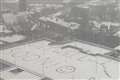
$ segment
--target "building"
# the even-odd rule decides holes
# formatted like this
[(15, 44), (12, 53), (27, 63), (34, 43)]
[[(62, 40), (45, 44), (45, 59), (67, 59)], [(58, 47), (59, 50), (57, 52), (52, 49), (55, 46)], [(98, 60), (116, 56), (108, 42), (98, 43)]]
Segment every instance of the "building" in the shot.
[(11, 10), (14, 11), (18, 11), (19, 7), (18, 6), (18, 0), (0, 0), (1, 4), (1, 11)]

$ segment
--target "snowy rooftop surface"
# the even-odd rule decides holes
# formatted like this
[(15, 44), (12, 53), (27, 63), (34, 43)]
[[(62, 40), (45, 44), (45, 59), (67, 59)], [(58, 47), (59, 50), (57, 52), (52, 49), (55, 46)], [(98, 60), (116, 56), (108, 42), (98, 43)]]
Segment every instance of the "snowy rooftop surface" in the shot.
[[(74, 42), (63, 45), (58, 45), (52, 46), (54, 45), (47, 45), (51, 42), (45, 40), (43, 41), (36, 42), (29, 44), (12, 48), (11, 49), (3, 50), (0, 51), (1, 54), (0, 59), (2, 59), (23, 67), (29, 70), (36, 72), (40, 74), (44, 74), (53, 79), (79, 79), (83, 78), (88, 79), (93, 77), (96, 78), (102, 78), (109, 79), (109, 77), (116, 78), (118, 78), (118, 68), (119, 70), (118, 62), (116, 62), (112, 60), (101, 57), (97, 57), (88, 55), (81, 52), (73, 48), (61, 48), (67, 46), (67, 45), (76, 46), (83, 49), (86, 49), (84, 50), (94, 54), (97, 53), (103, 54), (104, 53), (109, 52), (109, 50), (104, 49), (85, 44), (78, 42)], [(96, 70), (97, 68), (97, 72)]]

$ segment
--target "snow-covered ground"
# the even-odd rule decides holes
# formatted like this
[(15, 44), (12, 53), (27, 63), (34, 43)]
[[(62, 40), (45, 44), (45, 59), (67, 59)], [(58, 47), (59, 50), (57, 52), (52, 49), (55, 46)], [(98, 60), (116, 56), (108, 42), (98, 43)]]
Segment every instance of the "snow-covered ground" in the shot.
[(16, 35), (18, 34), (10, 36), (4, 37), (0, 37), (0, 40), (3, 41), (11, 43), (19, 41), (24, 40), (26, 37), (22, 35)]
[(120, 50), (120, 45), (115, 48), (115, 49)]
[(119, 65), (119, 63), (115, 61), (101, 57), (97, 57), (88, 55), (71, 48), (62, 49), (61, 47), (68, 45), (71, 45), (79, 47), (91, 52), (94, 54), (97, 53), (103, 54), (107, 52), (109, 52), (109, 50), (107, 50), (88, 45), (78, 42), (74, 42), (63, 45), (58, 45), (54, 46), (48, 45), (49, 43), (49, 41), (41, 41), (37, 42), (13, 48), (5, 50), (1, 50), (0, 53), (1, 53), (0, 58), (1, 59), (5, 60), (22, 67), (40, 74), (42, 74), (52, 78), (53, 79), (58, 80), (56, 79), (61, 79), (65, 80), (70, 79), (76, 79), (83, 80), (81, 79), (90, 80), (101, 80), (105, 79), (110, 80), (114, 80), (118, 79)]
[(3, 45), (4, 44), (1, 40), (0, 43), (0, 45)]
[(120, 39), (120, 31), (119, 31), (115, 33), (114, 36), (118, 36)]

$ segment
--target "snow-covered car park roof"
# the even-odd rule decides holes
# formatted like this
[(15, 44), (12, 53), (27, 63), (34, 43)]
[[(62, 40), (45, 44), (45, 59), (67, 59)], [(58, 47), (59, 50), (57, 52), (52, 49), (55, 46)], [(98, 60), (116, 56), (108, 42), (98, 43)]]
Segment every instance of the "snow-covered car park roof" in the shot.
[[(0, 51), (1, 54), (0, 59), (2, 59), (10, 62), (22, 67), (40, 74), (44, 74), (53, 79), (72, 79), (70, 78), (78, 79), (82, 78), (89, 79), (93, 78), (111, 79), (116, 79), (120, 76), (118, 74), (119, 66), (118, 62), (104, 57), (99, 56), (95, 56), (96, 53), (102, 54), (110, 52), (110, 50), (105, 49), (83, 43), (77, 42), (77, 41), (69, 43), (62, 45), (49, 45), (50, 42), (45, 40), (41, 41), (40, 41), (12, 48), (3, 50)], [(73, 47), (70, 47), (68, 46), (72, 46)]]

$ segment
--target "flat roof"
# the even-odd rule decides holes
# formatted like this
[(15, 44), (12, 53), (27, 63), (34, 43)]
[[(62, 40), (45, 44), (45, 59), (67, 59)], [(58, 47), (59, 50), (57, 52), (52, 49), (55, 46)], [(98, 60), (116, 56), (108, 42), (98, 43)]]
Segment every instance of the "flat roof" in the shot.
[[(99, 48), (89, 45), (78, 42), (73, 42), (63, 45), (47, 45), (51, 42), (44, 40), (42, 41), (40, 41), (24, 45), (15, 47), (10, 49), (2, 50), (0, 52), (1, 54), (0, 59), (2, 59), (8, 61), (17, 65), (25, 68), (38, 73), (40, 74), (44, 74), (53, 79), (71, 79), (71, 75), (74, 74), (74, 78), (76, 79), (83, 78), (88, 78), (94, 75), (96, 75), (96, 69), (99, 69), (100, 71), (100, 73), (98, 75), (102, 78), (106, 77), (106, 75), (100, 75), (104, 73), (104, 71), (98, 66), (96, 68), (96, 61), (98, 65), (104, 63), (112, 66), (110, 67), (107, 67), (108, 69), (112, 67), (115, 69), (111, 71), (112, 75), (115, 77), (117, 76), (118, 68), (114, 68), (114, 67), (117, 67), (118, 63), (117, 63), (112, 60), (100, 57), (91, 56), (78, 51), (78, 50), (70, 48), (62, 49), (62, 47), (69, 45), (76, 46), (80, 48), (82, 48), (86, 50), (84, 51), (92, 52), (93, 54), (97, 53), (101, 53), (102, 54), (108, 52), (109, 50), (104, 49), (97, 47)], [(87, 73), (89, 75), (87, 75), (83, 73)], [(81, 76), (78, 75), (80, 74)], [(88, 67), (89, 65), (89, 69)], [(62, 70), (64, 71), (61, 71)]]

